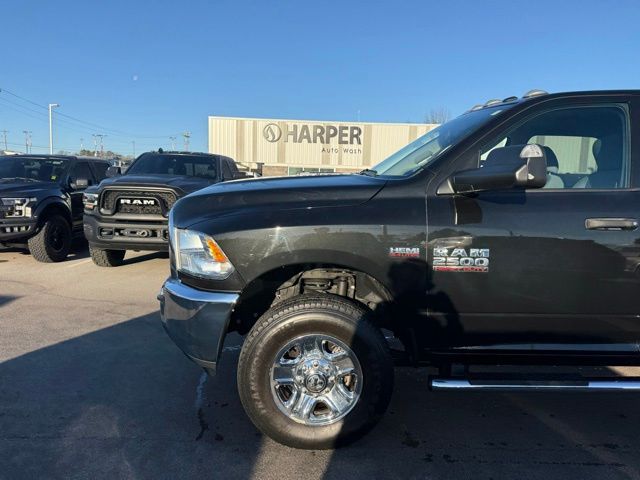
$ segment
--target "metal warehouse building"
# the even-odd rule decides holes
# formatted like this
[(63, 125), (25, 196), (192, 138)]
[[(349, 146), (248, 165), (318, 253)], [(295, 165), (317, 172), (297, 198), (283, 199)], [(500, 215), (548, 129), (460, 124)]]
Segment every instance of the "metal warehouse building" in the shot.
[(209, 152), (226, 155), (245, 165), (262, 172), (264, 176), (293, 175), (304, 173), (351, 172), (369, 168), (436, 126), (435, 124), (411, 124), (347, 122), (244, 118), (210, 116), (208, 124), (209, 136)]

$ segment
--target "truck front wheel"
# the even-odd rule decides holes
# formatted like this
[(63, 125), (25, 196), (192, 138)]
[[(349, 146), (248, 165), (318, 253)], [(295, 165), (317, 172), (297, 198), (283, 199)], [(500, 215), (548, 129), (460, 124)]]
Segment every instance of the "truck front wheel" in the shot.
[(95, 247), (90, 244), (89, 247), (90, 255), (94, 263), (99, 266), (104, 267), (113, 267), (122, 265), (126, 250), (119, 250), (103, 249)]
[(68, 222), (63, 216), (54, 214), (50, 216), (43, 222), (39, 232), (28, 240), (28, 247), (31, 254), (37, 261), (46, 263), (59, 262), (65, 260), (71, 248), (72, 234), (71, 228)]
[(369, 321), (367, 309), (348, 299), (332, 295), (303, 295), (277, 305), (265, 313), (254, 326), (246, 339), (241, 352), (238, 368), (238, 386), (241, 402), (252, 421), (261, 431), (280, 443), (297, 448), (318, 449), (331, 448), (349, 443), (367, 433), (385, 412), (391, 397), (394, 373), (392, 360), (385, 340), (380, 330)]

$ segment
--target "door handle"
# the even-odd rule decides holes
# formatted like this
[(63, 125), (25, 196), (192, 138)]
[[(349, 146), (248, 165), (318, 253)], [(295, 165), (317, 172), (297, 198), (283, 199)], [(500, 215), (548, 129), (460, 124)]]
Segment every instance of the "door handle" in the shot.
[(636, 230), (639, 224), (637, 219), (625, 218), (588, 218), (585, 222), (586, 229), (593, 230)]

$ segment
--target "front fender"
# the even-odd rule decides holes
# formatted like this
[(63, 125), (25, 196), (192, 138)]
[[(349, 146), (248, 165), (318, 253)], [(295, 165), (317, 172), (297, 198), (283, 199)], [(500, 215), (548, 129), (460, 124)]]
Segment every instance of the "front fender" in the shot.
[(52, 206), (62, 209), (70, 222), (71, 220), (71, 207), (70, 198), (66, 198), (63, 196), (50, 196), (38, 201), (37, 206), (34, 213), (34, 218), (39, 222), (42, 215), (46, 210)]
[(356, 206), (288, 211), (272, 211), (260, 216), (237, 215), (199, 223), (191, 228), (213, 235), (245, 281), (249, 283), (266, 273), (285, 266), (322, 264), (358, 270), (371, 276), (391, 290), (392, 285), (389, 276), (393, 264), (405, 260), (391, 255), (391, 249), (398, 247), (409, 247), (418, 249), (422, 255), (426, 255), (424, 247), (424, 224), (416, 223), (412, 225), (403, 221), (385, 221), (374, 207)]

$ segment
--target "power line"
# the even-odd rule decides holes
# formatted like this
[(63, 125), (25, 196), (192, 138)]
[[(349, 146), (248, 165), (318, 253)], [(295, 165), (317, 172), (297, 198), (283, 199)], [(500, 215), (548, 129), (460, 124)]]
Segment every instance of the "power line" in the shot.
[[(95, 130), (96, 129), (104, 131), (115, 132), (110, 135), (129, 137), (134, 137), (142, 139), (159, 139), (166, 138), (166, 135), (141, 135), (133, 134), (129, 132), (125, 132), (121, 130), (109, 128), (95, 123), (86, 121), (61, 112), (57, 112), (57, 116), (62, 116), (71, 120), (91, 127)], [(21, 96), (5, 89), (0, 88), (0, 93), (4, 92), (10, 95), (40, 108), (47, 109), (48, 107)]]
[[(36, 145), (29, 143), (30, 151), (29, 153), (34, 153), (31, 151), (32, 149), (45, 150), (47, 154), (49, 148), (47, 144), (47, 146), (41, 145)], [(8, 146), (24, 147), (26, 145), (22, 143), (8, 142), (7, 143)], [(61, 151), (68, 151), (70, 152), (74, 150), (73, 148), (63, 147), (59, 147), (58, 150)]]
[[(119, 130), (104, 127), (98, 130), (96, 127), (101, 127), (99, 124), (88, 122), (58, 111), (56, 114), (56, 123), (59, 128), (69, 131), (79, 133), (84, 135), (89, 134), (93, 135), (101, 130), (110, 133), (110, 136), (120, 137), (123, 140), (112, 139), (110, 143), (123, 146), (135, 142), (139, 145), (149, 146), (150, 149), (155, 149), (159, 145), (153, 140), (157, 139), (168, 138), (167, 136), (135, 135)], [(48, 122), (48, 106), (43, 105), (10, 91), (4, 89), (0, 89), (0, 108), (7, 108), (27, 117), (44, 122)], [(184, 137), (185, 149), (188, 151), (189, 147), (191, 132), (185, 132), (181, 135)], [(38, 108), (36, 109), (1, 95), (3, 93), (7, 94), (18, 100)], [(175, 142), (177, 135), (168, 136), (172, 144), (172, 149), (175, 149)], [(97, 154), (97, 147), (94, 152)], [(110, 132), (119, 132), (112, 134)], [(125, 141), (124, 137), (128, 137)]]
[[(11, 105), (0, 103), (0, 106), (13, 110), (31, 118), (44, 122), (48, 122), (47, 113), (45, 112), (38, 111), (11, 101), (5, 98), (0, 98), (0, 102), (5, 102), (11, 104)], [(86, 133), (96, 130), (85, 130), (84, 127), (73, 124), (65, 120), (57, 119), (57, 122), (61, 122), (65, 129), (80, 133)], [(72, 125), (70, 127), (66, 125)], [(33, 114), (28, 112), (33, 112)]]
[[(48, 121), (46, 112), (41, 112), (0, 97), (0, 110), (6, 108), (25, 116), (42, 122), (47, 123)], [(94, 130), (68, 123), (67, 121), (56, 118), (56, 123), (60, 129), (85, 135), (88, 134), (90, 135), (97, 130)], [(152, 149), (157, 147), (157, 143), (152, 140), (145, 140), (137, 143), (147, 145)], [(114, 139), (110, 143), (121, 145), (129, 145), (131, 141), (122, 139), (123, 140)], [(12, 103), (11, 105), (2, 103), (4, 102)]]

